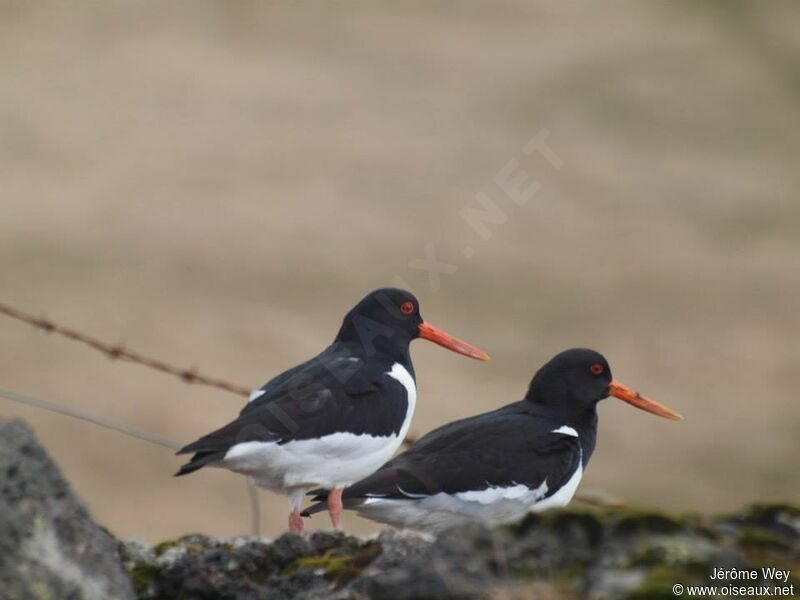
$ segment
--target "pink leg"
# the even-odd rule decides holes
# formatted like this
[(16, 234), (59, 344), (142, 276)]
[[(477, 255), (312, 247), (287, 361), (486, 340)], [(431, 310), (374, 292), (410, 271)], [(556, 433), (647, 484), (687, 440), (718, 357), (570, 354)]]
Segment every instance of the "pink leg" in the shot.
[(332, 524), (335, 529), (341, 529), (341, 514), (343, 509), (342, 500), (342, 494), (343, 490), (340, 488), (335, 488), (329, 491), (327, 500), (328, 510)]
[(304, 521), (300, 514), (300, 510), (303, 498), (305, 494), (306, 489), (293, 489), (288, 496), (290, 511), (288, 522), (289, 526), (289, 531), (294, 534), (302, 534), (304, 530)]
[(288, 519), (289, 527), (289, 531), (294, 534), (299, 534), (303, 533), (304, 529), (304, 524), (303, 519), (300, 515), (299, 510), (293, 510), (290, 514)]

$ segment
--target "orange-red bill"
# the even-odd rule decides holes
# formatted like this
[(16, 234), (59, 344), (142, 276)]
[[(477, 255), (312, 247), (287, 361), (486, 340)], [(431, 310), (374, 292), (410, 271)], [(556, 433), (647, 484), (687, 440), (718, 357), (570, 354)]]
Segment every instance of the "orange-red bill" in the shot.
[(618, 381), (614, 379), (611, 382), (609, 388), (609, 395), (616, 397), (636, 407), (656, 415), (673, 420), (681, 420), (683, 417), (678, 413), (669, 408), (642, 395)]
[(439, 345), (458, 353), (478, 360), (485, 361), (491, 360), (489, 355), (477, 348), (433, 326), (423, 322), (419, 326), (419, 337), (433, 342)]

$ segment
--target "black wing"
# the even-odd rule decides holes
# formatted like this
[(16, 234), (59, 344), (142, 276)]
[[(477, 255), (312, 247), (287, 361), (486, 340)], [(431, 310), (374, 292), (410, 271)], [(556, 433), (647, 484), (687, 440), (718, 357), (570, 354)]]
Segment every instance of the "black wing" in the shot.
[[(505, 486), (524, 484), (534, 488), (547, 481), (548, 495), (558, 490), (568, 481), (581, 461), (581, 446), (577, 437), (553, 433), (555, 426), (528, 413), (524, 403), (516, 403), (498, 410), (448, 424), (427, 434), (402, 454), (387, 463), (376, 472), (347, 488), (343, 496), (347, 507), (366, 497), (403, 499), (431, 495), (441, 492), (452, 494), (460, 492), (481, 490), (494, 486)], [(312, 514), (317, 511), (315, 505), (306, 512)], [(324, 491), (315, 499), (325, 499)]]
[(376, 361), (366, 361), (337, 351), (334, 346), (317, 357), (276, 377), (263, 387), (264, 394), (249, 403), (234, 421), (181, 449), (177, 454), (196, 453), (191, 461), (182, 467), (178, 474), (185, 474), (221, 459), (230, 448), (239, 443), (251, 441), (272, 441), (283, 443), (293, 440), (309, 439), (340, 432), (386, 436), (399, 433), (408, 409), (407, 391), (401, 383), (387, 375), (385, 370), (376, 369)]

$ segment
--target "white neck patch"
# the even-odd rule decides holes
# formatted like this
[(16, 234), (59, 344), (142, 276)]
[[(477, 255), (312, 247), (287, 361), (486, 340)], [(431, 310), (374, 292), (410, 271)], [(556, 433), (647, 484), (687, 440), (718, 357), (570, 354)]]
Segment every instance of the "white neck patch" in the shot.
[(577, 432), (574, 428), (564, 425), (552, 431), (552, 433), (562, 434), (578, 438), (579, 437)]
[(404, 440), (408, 432), (414, 413), (417, 395), (416, 385), (414, 379), (406, 368), (401, 363), (394, 363), (391, 370), (386, 373), (386, 374), (399, 382), (406, 390), (408, 407), (405, 418), (398, 436), (398, 440)]

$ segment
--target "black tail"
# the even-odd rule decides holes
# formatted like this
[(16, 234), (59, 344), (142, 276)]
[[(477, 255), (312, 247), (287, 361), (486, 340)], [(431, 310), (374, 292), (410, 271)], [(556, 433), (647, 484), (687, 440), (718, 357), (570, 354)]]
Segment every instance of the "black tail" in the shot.
[[(314, 503), (300, 514), (304, 517), (309, 517), (314, 514), (328, 510), (327, 502), (328, 496), (328, 490), (319, 488), (311, 491), (306, 495), (313, 496), (312, 500)], [(358, 507), (364, 501), (364, 497), (343, 497), (343, 508), (348, 509)]]
[(328, 495), (328, 490), (321, 488), (320, 488), (309, 491), (306, 495), (313, 496), (312, 501), (315, 501), (316, 503), (307, 508), (305, 511), (301, 512), (301, 516), (305, 517), (309, 517), (313, 514), (327, 510), (327, 505), (326, 503)]
[(322, 488), (317, 488), (306, 493), (307, 496), (312, 496), (312, 501), (326, 501), (328, 496), (329, 490)]
[[(189, 462), (183, 465), (175, 475), (176, 476), (186, 475), (212, 463), (218, 462), (223, 459), (226, 453), (225, 451), (202, 451), (196, 453)], [(183, 453), (185, 448), (177, 453)]]
[(327, 510), (327, 504), (324, 500), (310, 506), (305, 510), (301, 514), (302, 517), (309, 517), (315, 513), (322, 512)]
[(229, 430), (235, 422), (229, 424), (222, 428), (208, 434), (200, 438), (194, 442), (183, 447), (175, 453), (176, 455), (187, 454), (194, 454), (189, 462), (182, 466), (175, 476), (179, 476), (188, 474), (208, 465), (222, 460), (232, 444), (232, 437), (229, 433)]

